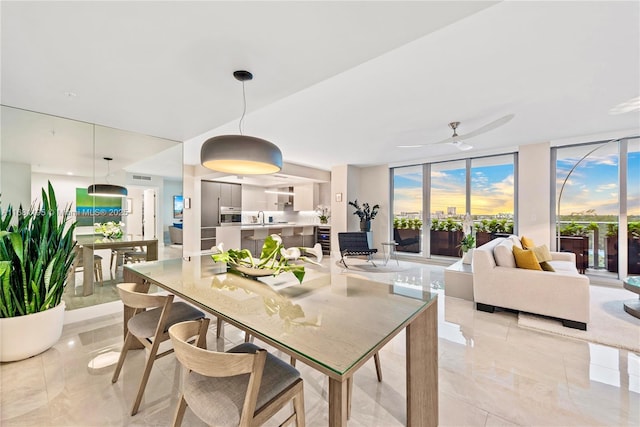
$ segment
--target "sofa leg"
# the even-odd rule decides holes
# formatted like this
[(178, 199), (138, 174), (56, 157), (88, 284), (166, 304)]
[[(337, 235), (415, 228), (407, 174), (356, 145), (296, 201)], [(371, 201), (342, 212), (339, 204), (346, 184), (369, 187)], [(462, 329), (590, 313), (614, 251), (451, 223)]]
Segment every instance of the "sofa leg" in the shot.
[(587, 327), (586, 323), (569, 320), (562, 319), (562, 323), (564, 327), (587, 331)]
[(495, 306), (481, 303), (476, 303), (476, 307), (478, 311), (481, 311), (490, 313), (494, 313), (495, 311)]

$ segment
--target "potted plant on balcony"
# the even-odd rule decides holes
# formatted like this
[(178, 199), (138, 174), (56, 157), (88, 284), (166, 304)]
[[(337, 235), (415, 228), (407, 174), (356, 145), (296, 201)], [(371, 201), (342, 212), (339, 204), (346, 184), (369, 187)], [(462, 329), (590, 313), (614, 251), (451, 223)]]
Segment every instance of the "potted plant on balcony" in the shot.
[(484, 219), (473, 224), (476, 231), (476, 246), (480, 246), (498, 237), (504, 237), (512, 234), (514, 225), (512, 220), (504, 219)]
[(420, 245), (422, 224), (422, 220), (418, 218), (394, 217), (394, 240), (397, 244), (395, 250), (401, 252), (420, 253)]
[(363, 203), (362, 206), (359, 205), (357, 199), (353, 202), (349, 201), (348, 204), (354, 207), (356, 210), (353, 214), (358, 216), (360, 219), (360, 227), (361, 231), (367, 232), (371, 231), (371, 222), (376, 216), (380, 207), (378, 204), (371, 206), (367, 203)]
[(62, 297), (73, 261), (75, 255), (73, 233), (76, 221), (71, 221), (70, 208), (59, 211), (54, 191), (50, 182), (47, 190), (42, 189), (42, 202), (36, 209), (33, 205), (28, 211), (23, 211), (21, 206), (17, 213), (17, 221), (13, 221), (13, 209), (10, 204), (4, 214), (0, 214), (0, 283), (2, 287), (0, 294), (0, 361), (4, 362), (24, 359), (45, 351), (58, 341), (62, 333), (65, 305)]
[(432, 255), (439, 255), (455, 257), (460, 256), (457, 247), (463, 236), (462, 227), (463, 229), (462, 223), (449, 217), (446, 220), (432, 219), (430, 236), (431, 252)]
[(597, 223), (579, 224), (574, 221), (572, 221), (560, 228), (560, 251), (573, 252), (576, 256), (576, 266), (580, 273), (584, 273), (589, 265), (589, 238), (588, 233), (597, 229), (598, 227)]
[[(640, 221), (635, 222), (628, 222), (627, 227), (628, 232), (627, 236), (628, 252), (628, 274), (640, 274)], [(605, 237), (606, 245), (607, 270), (613, 272), (618, 272), (618, 223), (608, 223)]]

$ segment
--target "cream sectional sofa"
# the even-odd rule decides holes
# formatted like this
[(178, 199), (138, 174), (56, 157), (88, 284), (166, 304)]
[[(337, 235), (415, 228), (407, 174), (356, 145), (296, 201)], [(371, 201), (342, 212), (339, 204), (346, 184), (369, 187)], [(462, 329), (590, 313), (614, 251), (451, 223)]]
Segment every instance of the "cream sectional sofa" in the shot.
[(551, 252), (552, 258), (549, 262), (556, 272), (531, 270), (517, 268), (513, 254), (513, 245), (521, 246), (520, 241), (516, 235), (508, 238), (497, 238), (475, 249), (472, 262), (474, 299), (478, 310), (492, 312), (498, 307), (553, 317), (562, 320), (564, 326), (585, 330), (589, 321), (590, 304), (589, 281), (588, 277), (579, 274), (575, 266), (575, 253)]

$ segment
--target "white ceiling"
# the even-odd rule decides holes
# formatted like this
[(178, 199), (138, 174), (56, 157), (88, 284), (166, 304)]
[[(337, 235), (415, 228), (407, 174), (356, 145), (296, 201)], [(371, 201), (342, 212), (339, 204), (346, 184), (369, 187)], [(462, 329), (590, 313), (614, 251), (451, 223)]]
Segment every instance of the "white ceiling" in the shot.
[(285, 161), (327, 169), (336, 164), (402, 164), (461, 155), (448, 144), (414, 149), (399, 149), (397, 145), (425, 144), (450, 137), (449, 121), (462, 121), (458, 132), (463, 134), (510, 113), (516, 117), (506, 125), (468, 141), (475, 147), (464, 156), (515, 148), (519, 145), (599, 134), (611, 137), (640, 132), (640, 112), (610, 115), (611, 108), (640, 94), (640, 2), (429, 2), (266, 2), (1, 2), (2, 17), (2, 100), (3, 104), (186, 142), (185, 163), (199, 164), (199, 146), (210, 136), (236, 131), (242, 108), (242, 87), (231, 75), (234, 69), (248, 69), (256, 75), (246, 86), (249, 113), (245, 120), (245, 132), (271, 140), (281, 147)]

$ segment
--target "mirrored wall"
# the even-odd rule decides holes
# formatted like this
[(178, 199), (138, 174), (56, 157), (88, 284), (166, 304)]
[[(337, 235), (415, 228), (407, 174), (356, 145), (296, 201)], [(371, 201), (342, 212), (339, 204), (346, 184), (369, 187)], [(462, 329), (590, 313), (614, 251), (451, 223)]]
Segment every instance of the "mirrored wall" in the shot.
[[(178, 258), (182, 256), (182, 215), (180, 204), (183, 189), (182, 180), (183, 149), (180, 142), (10, 107), (1, 106), (0, 178), (0, 208), (4, 212), (9, 205), (26, 207), (39, 203), (41, 191), (51, 181), (60, 207), (69, 207), (76, 222), (75, 236), (80, 250), (64, 297), (68, 310), (119, 300), (115, 284), (123, 281), (123, 263), (154, 259)], [(127, 190), (124, 197), (93, 196), (88, 193), (89, 187), (96, 184), (122, 187)]]

